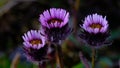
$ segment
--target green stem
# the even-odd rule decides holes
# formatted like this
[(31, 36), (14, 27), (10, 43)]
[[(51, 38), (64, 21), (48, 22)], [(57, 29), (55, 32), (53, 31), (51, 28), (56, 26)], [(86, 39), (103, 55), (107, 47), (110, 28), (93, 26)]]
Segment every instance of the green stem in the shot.
[(63, 64), (62, 53), (61, 46), (60, 45), (56, 45), (56, 58), (57, 68), (64, 68)]
[(95, 68), (95, 59), (96, 51), (93, 47), (92, 52), (92, 68)]

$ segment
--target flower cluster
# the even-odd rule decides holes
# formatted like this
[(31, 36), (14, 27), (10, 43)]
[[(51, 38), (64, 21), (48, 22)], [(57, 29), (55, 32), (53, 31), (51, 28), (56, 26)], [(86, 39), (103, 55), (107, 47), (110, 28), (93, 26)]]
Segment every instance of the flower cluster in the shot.
[(39, 20), (41, 24), (41, 29), (37, 31), (38, 30), (33, 30), (29, 31), (22, 36), (23, 40), (24, 40), (23, 45), (24, 43), (23, 49), (24, 47), (25, 54), (27, 57), (29, 59), (33, 61), (37, 61), (40, 62), (44, 60), (46, 60), (46, 55), (48, 55), (49, 51), (48, 47), (49, 47), (47, 43), (45, 42), (47, 41), (51, 41), (49, 42), (59, 44), (59, 41), (64, 40), (65, 40), (68, 35), (71, 31), (71, 27), (70, 29), (68, 25), (69, 17), (69, 12), (65, 11), (67, 10), (61, 9), (52, 8), (49, 10), (47, 10), (42, 13), (44, 14), (40, 14), (40, 16)]
[[(52, 8), (50, 9), (45, 11), (41, 14), (40, 15), (39, 20), (41, 24), (41, 29), (39, 30), (33, 30), (29, 31), (22, 36), (23, 40), (24, 40), (23, 44), (24, 44), (23, 48), (28, 59), (33, 60), (31, 61), (36, 61), (40, 62), (44, 60), (46, 60), (46, 56), (48, 55), (48, 50), (49, 52), (48, 47), (49, 47), (47, 43), (45, 42), (47, 41), (51, 42), (53, 44), (59, 44), (60, 46), (61, 42), (61, 41), (65, 40), (69, 35), (72, 31), (72, 28), (70, 28), (68, 23), (69, 19), (69, 12), (67, 12), (67, 11), (63, 9)], [(81, 28), (82, 30), (79, 36), (80, 36), (80, 37), (83, 41), (91, 46), (91, 47), (96, 48), (101, 47), (101, 45), (103, 45), (108, 42), (107, 38), (109, 37), (108, 24), (108, 20), (107, 22), (106, 17), (104, 17), (101, 15), (95, 14), (91, 14), (93, 15), (88, 15), (85, 19), (83, 25), (81, 25)]]

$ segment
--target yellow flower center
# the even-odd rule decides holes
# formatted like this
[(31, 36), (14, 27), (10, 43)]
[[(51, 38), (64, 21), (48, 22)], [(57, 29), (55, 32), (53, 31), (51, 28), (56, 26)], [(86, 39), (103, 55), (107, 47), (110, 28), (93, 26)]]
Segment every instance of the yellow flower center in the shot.
[(61, 23), (63, 21), (60, 19), (55, 18), (53, 19), (48, 20), (48, 22), (49, 24), (57, 22)]
[(35, 45), (42, 44), (42, 40), (36, 39), (32, 40), (29, 42), (33, 45)]
[(97, 23), (94, 23), (89, 26), (94, 29), (97, 28), (101, 29), (103, 26), (101, 24)]

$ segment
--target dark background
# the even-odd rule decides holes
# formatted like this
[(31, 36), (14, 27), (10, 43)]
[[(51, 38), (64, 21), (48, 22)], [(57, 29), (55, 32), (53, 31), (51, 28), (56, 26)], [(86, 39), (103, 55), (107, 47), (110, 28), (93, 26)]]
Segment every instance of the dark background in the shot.
[[(97, 59), (96, 68), (119, 68), (120, 64), (120, 43), (119, 45), (120, 39), (120, 0), (0, 0), (0, 68), (9, 68), (12, 66), (12, 62), (15, 58), (18, 53), (20, 54), (20, 58), (17, 63), (16, 65), (17, 67), (15, 68), (22, 68), (20, 67), (26, 68), (37, 68), (37, 66), (27, 61), (23, 54), (21, 47), (23, 41), (21, 37), (23, 34), (29, 30), (34, 29), (38, 29), (40, 28), (40, 24), (38, 20), (39, 19), (39, 15), (45, 10), (53, 7), (57, 8), (61, 8), (65, 9), (70, 12), (70, 21), (69, 21), (71, 25), (74, 29), (74, 31), (69, 37), (63, 44), (64, 62), (65, 67), (68, 68), (84, 68), (84, 66), (79, 58), (79, 51), (82, 51), (85, 57), (88, 59), (88, 60), (90, 64), (91, 58), (91, 49), (88, 47), (84, 46), (85, 44), (79, 41), (77, 34), (79, 33), (79, 24), (82, 24), (82, 19), (83, 21), (85, 17), (90, 14), (97, 13), (107, 17), (108, 22), (109, 24), (109, 28), (111, 35), (110, 40), (114, 41), (113, 42), (111, 45), (103, 47), (104, 48), (98, 49), (97, 54)], [(50, 64), (48, 62), (48, 68), (50, 68)]]

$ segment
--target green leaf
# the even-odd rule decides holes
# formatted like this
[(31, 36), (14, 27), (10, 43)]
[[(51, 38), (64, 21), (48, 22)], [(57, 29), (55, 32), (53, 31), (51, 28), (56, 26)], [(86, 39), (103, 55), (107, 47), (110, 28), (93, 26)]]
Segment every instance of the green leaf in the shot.
[(80, 63), (74, 66), (73, 68), (85, 68), (83, 64), (80, 62)]

